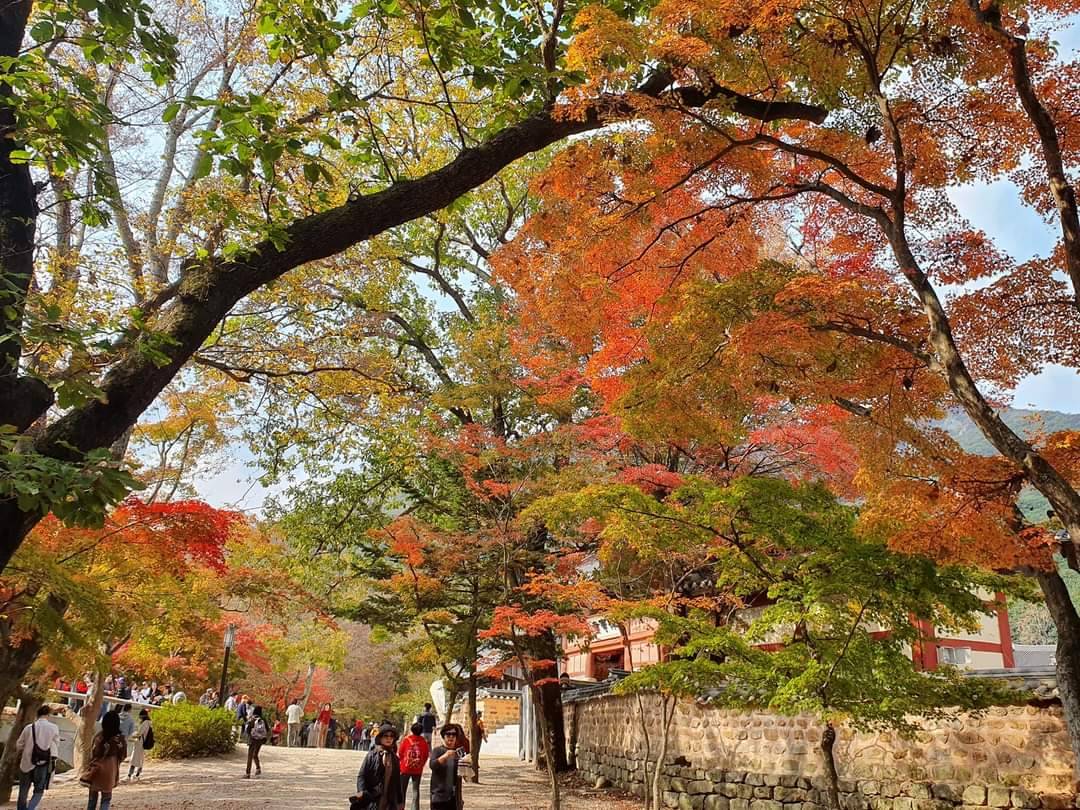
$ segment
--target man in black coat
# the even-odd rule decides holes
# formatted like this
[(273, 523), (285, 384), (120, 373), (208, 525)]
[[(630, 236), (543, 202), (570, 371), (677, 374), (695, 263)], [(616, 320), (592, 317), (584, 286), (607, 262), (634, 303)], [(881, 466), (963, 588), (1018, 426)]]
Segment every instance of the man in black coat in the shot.
[(351, 805), (354, 810), (403, 810), (405, 802), (404, 792), (396, 750), (396, 744), (399, 736), (396, 727), (385, 722), (379, 729), (373, 748), (366, 756), (357, 777), (357, 794), (351, 800)]

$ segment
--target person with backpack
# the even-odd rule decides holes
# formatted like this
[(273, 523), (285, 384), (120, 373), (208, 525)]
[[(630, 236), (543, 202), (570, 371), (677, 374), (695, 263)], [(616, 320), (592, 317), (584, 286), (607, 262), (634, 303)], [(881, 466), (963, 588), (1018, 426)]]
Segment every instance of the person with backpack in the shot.
[(110, 711), (103, 716), (101, 731), (96, 734), (92, 743), (90, 761), (80, 777), (80, 783), (89, 789), (87, 810), (98, 810), (98, 803), (100, 798), (100, 810), (109, 810), (113, 791), (120, 780), (119, 773), (120, 763), (127, 758), (127, 747), (125, 739), (120, 730), (120, 720), (118, 712)]
[(430, 746), (432, 743), (433, 736), (438, 720), (438, 716), (433, 710), (431, 703), (424, 703), (424, 711), (417, 716), (416, 721), (422, 725), (424, 737)]
[(357, 777), (357, 794), (350, 798), (350, 805), (357, 810), (401, 810), (404, 805), (404, 793), (399, 761), (396, 752), (396, 744), (399, 736), (396, 728), (388, 723), (379, 727), (372, 750), (366, 756)]
[(430, 753), (430, 747), (422, 734), (423, 730), (422, 724), (414, 723), (410, 729), (410, 733), (402, 740), (398, 752), (402, 777), (404, 781), (403, 792), (407, 795), (409, 786), (412, 786), (412, 810), (419, 810), (421, 785), (424, 768)]
[[(50, 710), (49, 705), (43, 705), (37, 710), (36, 719), (24, 727), (16, 743), (16, 750), (20, 753), (19, 766), (19, 784), (17, 802), (17, 810), (34, 810), (39, 804), (48, 785), (53, 759), (53, 750), (59, 739), (59, 728), (49, 720)], [(27, 800), (31, 785), (33, 786), (33, 795)]]
[(248, 752), (245, 778), (250, 778), (253, 761), (256, 767), (255, 776), (261, 775), (261, 763), (259, 759), (259, 751), (269, 737), (269, 728), (263, 716), (262, 707), (257, 705), (252, 710), (250, 719), (245, 730), (248, 741)]
[(144, 707), (139, 714), (139, 727), (133, 745), (132, 756), (129, 765), (129, 772), (126, 780), (140, 780), (145, 759), (145, 752), (152, 749), (155, 743), (153, 729), (149, 719), (149, 712)]

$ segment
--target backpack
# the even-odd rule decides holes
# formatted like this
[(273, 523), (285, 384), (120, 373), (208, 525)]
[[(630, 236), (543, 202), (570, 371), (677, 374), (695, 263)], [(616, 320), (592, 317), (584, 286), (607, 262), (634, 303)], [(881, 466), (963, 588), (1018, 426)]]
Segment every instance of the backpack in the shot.
[(267, 727), (264, 719), (260, 717), (253, 720), (249, 733), (250, 739), (258, 741), (267, 739), (268, 735)]
[(142, 747), (144, 751), (152, 749), (156, 743), (152, 726), (149, 726), (142, 743)]
[(415, 773), (422, 772), (425, 760), (420, 750), (420, 746), (415, 743), (408, 748), (403, 765), (402, 770), (408, 773)]

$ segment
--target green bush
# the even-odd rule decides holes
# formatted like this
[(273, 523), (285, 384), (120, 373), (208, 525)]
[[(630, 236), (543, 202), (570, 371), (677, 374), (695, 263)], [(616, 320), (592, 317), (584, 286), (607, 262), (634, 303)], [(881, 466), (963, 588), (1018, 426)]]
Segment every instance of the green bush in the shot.
[(154, 758), (186, 758), (210, 756), (232, 751), (236, 743), (233, 727), (233, 713), (223, 709), (210, 709), (196, 704), (180, 703), (173, 705), (167, 705), (151, 712), (150, 719), (154, 730), (155, 746), (149, 753)]

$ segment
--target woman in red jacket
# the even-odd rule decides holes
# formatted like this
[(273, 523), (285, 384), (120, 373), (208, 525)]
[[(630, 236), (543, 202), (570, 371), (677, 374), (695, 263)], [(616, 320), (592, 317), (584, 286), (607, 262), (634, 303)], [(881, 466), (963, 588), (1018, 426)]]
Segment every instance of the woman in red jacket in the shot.
[(413, 787), (412, 802), (412, 810), (419, 810), (421, 784), (424, 767), (427, 762), (430, 752), (430, 747), (423, 735), (423, 726), (419, 723), (414, 723), (410, 729), (410, 734), (403, 739), (399, 746), (398, 755), (403, 786), (407, 798), (409, 786)]
[(325, 748), (327, 735), (332, 715), (332, 708), (330, 703), (325, 703), (317, 716), (317, 720), (315, 726), (315, 748)]

